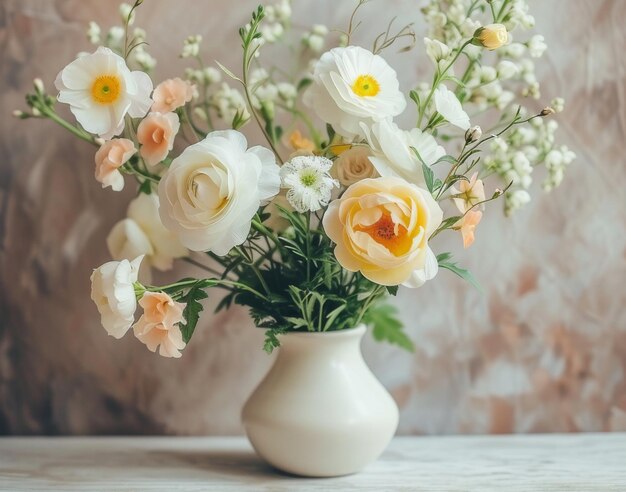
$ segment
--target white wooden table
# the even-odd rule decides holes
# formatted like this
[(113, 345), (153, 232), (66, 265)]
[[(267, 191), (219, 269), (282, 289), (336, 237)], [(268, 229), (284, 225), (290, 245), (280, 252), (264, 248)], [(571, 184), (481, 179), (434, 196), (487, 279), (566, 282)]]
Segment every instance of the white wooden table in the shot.
[(504, 491), (508, 492), (573, 491), (626, 491), (626, 434), (580, 434), (574, 435), (485, 436), (477, 437), (412, 437), (396, 438), (381, 459), (359, 474), (331, 479), (306, 479), (280, 474), (258, 459), (244, 438), (101, 437), (75, 438), (0, 438), (0, 491), (38, 490), (87, 491), (244, 491), (248, 490), (287, 491), (323, 490), (328, 491), (370, 490), (380, 492), (394, 490), (419, 491)]

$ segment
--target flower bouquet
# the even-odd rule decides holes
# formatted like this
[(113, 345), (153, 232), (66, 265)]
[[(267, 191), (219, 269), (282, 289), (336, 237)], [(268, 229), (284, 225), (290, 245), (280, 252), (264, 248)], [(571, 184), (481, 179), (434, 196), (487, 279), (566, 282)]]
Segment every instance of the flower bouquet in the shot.
[[(396, 73), (383, 56), (389, 50), (411, 51), (416, 43), (413, 27), (390, 24), (364, 48), (353, 43), (367, 0), (359, 0), (342, 30), (316, 25), (293, 40), (290, 1), (254, 10), (249, 23), (239, 30), (243, 59), (240, 68), (205, 65), (200, 35), (187, 37), (180, 56), (192, 62), (183, 77), (164, 80), (154, 87), (151, 75), (156, 62), (147, 51), (146, 32), (133, 26), (142, 0), (120, 6), (122, 23), (104, 33), (96, 23), (89, 23), (88, 39), (99, 47), (92, 53), (82, 53), (56, 76), (56, 98), (48, 94), (39, 78), (26, 98), (30, 111), (14, 113), (20, 118), (48, 118), (95, 147), (95, 180), (117, 192), (133, 181), (138, 191), (126, 218), (114, 226), (106, 241), (113, 259), (93, 271), (91, 295), (107, 333), (119, 339), (130, 330), (148, 349), (166, 357), (179, 357), (193, 335), (208, 292), (224, 291), (218, 311), (235, 304), (247, 306), (257, 327), (265, 329), (265, 351), (281, 346), (276, 364), (246, 405), (243, 416), (246, 430), (257, 451), (275, 466), (298, 474), (324, 476), (354, 472), (379, 455), (395, 431), (399, 414), (395, 403), (364, 365), (357, 345), (367, 324), (375, 337), (410, 350), (414, 347), (385, 299), (401, 287), (420, 288), (443, 268), (476, 285), (475, 279), (446, 252), (437, 250), (438, 235), (456, 233), (465, 248), (471, 246), (487, 203), (502, 198), (506, 215), (527, 204), (534, 167), (546, 166), (545, 190), (558, 186), (575, 154), (555, 142), (556, 122), (543, 120), (564, 108), (561, 98), (534, 112), (516, 102), (521, 97), (530, 108), (540, 96), (532, 59), (541, 57), (546, 48), (542, 35), (523, 36), (535, 23), (524, 0), (431, 0), (422, 10), (428, 33), (423, 45), (431, 62), (429, 82), (415, 81), (408, 93), (401, 91)], [(169, 270), (176, 258), (195, 264), (204, 274), (163, 285), (152, 285), (150, 269)], [(291, 70), (263, 64), (262, 52), (282, 44), (297, 54), (297, 67)], [(241, 129), (256, 124), (264, 138), (263, 145), (250, 146)], [(57, 101), (68, 106), (77, 123), (66, 120), (55, 110)], [(401, 129), (396, 120), (402, 116), (413, 123)], [(137, 303), (144, 311), (136, 321)]]

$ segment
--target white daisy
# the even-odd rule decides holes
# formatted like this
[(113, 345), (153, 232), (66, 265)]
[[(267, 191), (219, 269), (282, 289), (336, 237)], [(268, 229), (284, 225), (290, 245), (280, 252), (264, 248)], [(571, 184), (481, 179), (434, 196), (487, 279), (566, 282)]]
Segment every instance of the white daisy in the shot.
[(400, 91), (396, 73), (383, 58), (359, 47), (349, 46), (344, 48), (335, 48), (323, 54), (315, 67), (313, 75), (313, 83), (307, 90), (304, 96), (304, 102), (315, 111), (320, 118), (331, 125), (337, 133), (349, 139), (361, 134), (360, 123), (370, 124), (377, 121), (400, 114), (406, 107), (405, 97)]
[(127, 113), (134, 118), (144, 117), (152, 104), (150, 97), (153, 86), (152, 81), (146, 73), (139, 71), (130, 71), (122, 57), (105, 47), (99, 47), (96, 52), (79, 57), (64, 68), (58, 75), (55, 81), (55, 86), (59, 90), (58, 101), (70, 105), (70, 110), (85, 130), (107, 139), (120, 134), (124, 128), (124, 118)]
[(466, 131), (470, 126), (470, 119), (466, 112), (464, 111), (460, 102), (454, 93), (441, 84), (435, 91), (434, 97), (436, 110), (451, 124)]
[(315, 212), (328, 204), (331, 198), (332, 189), (339, 186), (338, 181), (332, 178), (329, 173), (332, 166), (332, 161), (326, 158), (317, 156), (298, 156), (293, 158), (281, 167), (280, 174), (282, 187), (288, 189), (286, 198), (296, 211), (303, 213), (308, 211)]

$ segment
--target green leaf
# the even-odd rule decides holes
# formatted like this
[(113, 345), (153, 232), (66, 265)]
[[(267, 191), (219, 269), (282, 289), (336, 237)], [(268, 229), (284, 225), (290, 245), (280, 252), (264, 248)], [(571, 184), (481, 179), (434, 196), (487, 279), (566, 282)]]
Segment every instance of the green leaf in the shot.
[(483, 289), (479, 283), (471, 273), (470, 271), (459, 267), (456, 263), (451, 261), (452, 256), (451, 253), (443, 253), (439, 255), (438, 254), (437, 259), (439, 267), (446, 269), (452, 272), (461, 278), (465, 280), (475, 287), (481, 294), (484, 293)]
[(329, 140), (329, 144), (331, 144), (335, 135), (335, 132), (333, 128), (330, 124), (326, 124), (326, 128)]
[(277, 335), (283, 334), (285, 330), (279, 329), (268, 329), (265, 333), (265, 339), (263, 348), (266, 353), (271, 354), (275, 348), (277, 348), (281, 345)]
[(394, 286), (387, 286), (386, 289), (389, 294), (393, 296), (396, 296), (398, 291), (398, 286), (396, 285)]
[(243, 81), (238, 77), (231, 71), (218, 61), (214, 61), (224, 73), (231, 78), (243, 84)]
[(428, 190), (432, 193), (434, 189), (434, 174), (431, 168), (424, 163), (422, 163), (422, 167), (426, 185)]
[(415, 348), (412, 341), (403, 330), (403, 325), (397, 318), (397, 309), (391, 305), (385, 304), (380, 304), (369, 309), (364, 319), (369, 324), (373, 325), (373, 329), (372, 334), (375, 340), (380, 341), (385, 341), (392, 344), (397, 345), (409, 351), (413, 352)]
[(302, 78), (297, 85), (297, 92), (301, 92), (302, 91), (312, 84), (313, 80), (309, 78)]
[(138, 195), (143, 193), (148, 195), (151, 194), (152, 189), (150, 180), (146, 179), (140, 186), (138, 191)]
[(189, 290), (179, 301), (186, 303), (183, 313), (185, 324), (181, 323), (180, 327), (184, 342), (188, 343), (192, 336), (198, 321), (200, 313), (203, 311), (203, 306), (199, 301), (208, 297), (208, 294), (204, 291), (202, 287), (205, 284), (201, 281), (197, 281)]
[(409, 94), (410, 98), (415, 102), (418, 109), (421, 107), (421, 102), (419, 96), (419, 95), (416, 90), (411, 90)]

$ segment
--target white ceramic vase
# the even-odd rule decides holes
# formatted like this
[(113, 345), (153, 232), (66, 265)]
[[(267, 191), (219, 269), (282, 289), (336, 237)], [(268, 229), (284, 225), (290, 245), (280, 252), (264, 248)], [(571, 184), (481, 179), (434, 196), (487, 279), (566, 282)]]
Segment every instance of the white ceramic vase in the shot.
[(288, 473), (313, 477), (329, 477), (355, 473), (378, 458), (390, 441), (396, 431), (399, 413), (396, 403), (366, 365), (361, 354), (360, 343), (367, 328), (361, 326), (349, 330), (321, 333), (288, 333), (280, 337), (281, 344), (275, 363), (244, 406), (242, 420), (248, 437), (258, 454), (273, 466)]

